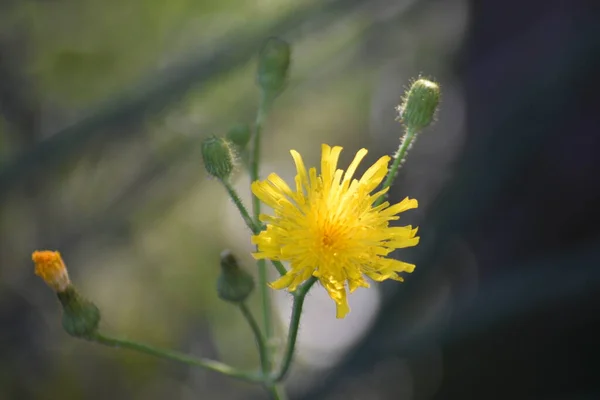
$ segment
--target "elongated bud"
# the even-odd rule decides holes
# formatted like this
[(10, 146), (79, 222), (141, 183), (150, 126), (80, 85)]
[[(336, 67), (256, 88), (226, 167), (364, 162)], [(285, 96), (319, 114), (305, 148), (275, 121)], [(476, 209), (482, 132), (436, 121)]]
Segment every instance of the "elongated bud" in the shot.
[(244, 149), (248, 143), (251, 137), (252, 132), (250, 126), (247, 124), (240, 124), (232, 127), (228, 132), (226, 136), (227, 140), (228, 140), (234, 144), (240, 149)]
[(259, 60), (257, 76), (257, 80), (260, 87), (266, 92), (273, 96), (279, 94), (284, 88), (287, 78), (290, 62), (291, 49), (288, 43), (278, 38), (270, 38), (264, 44), (259, 56)]
[(254, 288), (254, 281), (251, 275), (239, 267), (237, 260), (229, 250), (226, 250), (221, 253), (221, 258), (220, 265), (222, 270), (217, 282), (217, 291), (218, 295), (222, 300), (234, 303), (238, 303), (244, 301), (252, 292)]
[(72, 336), (85, 338), (94, 334), (97, 330), (101, 318), (99, 309), (90, 301), (82, 297), (77, 291), (70, 281), (66, 267), (59, 252), (43, 250), (33, 252), (32, 256), (35, 266), (35, 274), (41, 277), (49, 287), (55, 291), (63, 309), (62, 325), (66, 332)]
[(438, 83), (426, 79), (420, 78), (413, 82), (403, 99), (403, 103), (398, 108), (402, 122), (410, 129), (420, 131), (431, 123), (434, 119), (437, 108), (439, 104), (440, 96), (440, 89)]
[(231, 144), (226, 139), (215, 137), (208, 137), (202, 144), (202, 154), (205, 168), (209, 174), (217, 178), (224, 180), (228, 178), (234, 170), (236, 157)]

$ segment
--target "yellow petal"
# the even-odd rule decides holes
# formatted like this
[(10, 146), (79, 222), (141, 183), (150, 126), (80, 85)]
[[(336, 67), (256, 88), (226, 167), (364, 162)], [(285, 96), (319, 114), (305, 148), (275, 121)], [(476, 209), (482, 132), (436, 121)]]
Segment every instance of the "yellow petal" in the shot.
[(359, 287), (369, 288), (371, 286), (365, 281), (363, 277), (356, 279), (349, 279), (348, 282), (349, 289), (350, 293), (352, 293)]
[(390, 156), (383, 156), (364, 173), (360, 180), (361, 185), (365, 187), (367, 192), (370, 192), (376, 188), (383, 180), (387, 173), (388, 168), (388, 164), (390, 160)]
[(395, 215), (410, 209), (418, 208), (418, 201), (415, 199), (410, 199), (407, 197), (400, 202), (391, 206), (385, 210), (381, 211), (387, 215)]
[(281, 193), (271, 186), (268, 182), (262, 181), (256, 181), (251, 184), (251, 189), (254, 194), (264, 203), (268, 205), (273, 208), (277, 208), (281, 202), (289, 202)]
[(388, 246), (396, 248), (404, 248), (416, 246), (419, 243), (420, 237), (416, 237), (412, 238), (401, 238), (390, 240), (387, 244)]
[(287, 274), (283, 276), (277, 280), (273, 282), (269, 283), (269, 286), (274, 289), (279, 290), (287, 288), (292, 282), (293, 281), (295, 277), (295, 273), (287, 273)]
[(358, 166), (368, 152), (367, 150), (363, 148), (358, 151), (352, 162), (349, 166), (344, 176), (343, 181), (344, 184), (347, 188), (347, 186), (351, 180)]
[(312, 269), (310, 268), (305, 268), (301, 270), (296, 270), (298, 271), (296, 276), (287, 289), (291, 292), (293, 292), (297, 289), (297, 285), (298, 286), (307, 280), (312, 274)]
[(391, 233), (392, 237), (395, 238), (411, 238), (415, 237), (415, 236), (418, 231), (418, 227), (413, 229), (411, 225), (407, 225), (409, 226), (396, 227), (392, 227), (388, 228), (389, 233)]
[(308, 177), (304, 163), (302, 158), (300, 154), (294, 150), (291, 150), (290, 152), (293, 158), (296, 167), (297, 173), (295, 180), (297, 185), (297, 192), (302, 192), (302, 185), (308, 189)]
[(345, 292), (344, 292), (343, 296), (340, 302), (336, 302), (336, 318), (339, 319), (343, 319), (350, 312), (350, 308), (348, 304), (347, 299)]
[(342, 147), (338, 146), (331, 148), (327, 145), (322, 146), (323, 150), (321, 162), (321, 174), (323, 182), (326, 186), (330, 185), (337, 166)]
[(292, 198), (295, 196), (285, 181), (275, 173), (271, 173), (267, 178), (267, 181), (277, 190), (284, 194), (290, 198)]

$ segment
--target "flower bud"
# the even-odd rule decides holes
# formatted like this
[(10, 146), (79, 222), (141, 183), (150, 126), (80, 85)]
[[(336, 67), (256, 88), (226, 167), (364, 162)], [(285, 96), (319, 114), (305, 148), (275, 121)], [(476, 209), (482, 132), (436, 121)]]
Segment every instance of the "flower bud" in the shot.
[(235, 165), (235, 154), (231, 145), (227, 140), (216, 137), (208, 137), (202, 144), (202, 154), (205, 168), (210, 175), (223, 180), (227, 179), (231, 174)]
[(438, 84), (429, 80), (420, 78), (413, 82), (410, 88), (406, 93), (403, 99), (403, 102), (398, 109), (402, 122), (410, 129), (419, 131), (429, 125), (434, 119), (440, 98), (440, 89)]
[(84, 338), (92, 336), (97, 330), (101, 318), (99, 309), (95, 304), (81, 296), (73, 286), (69, 286), (65, 291), (56, 293), (63, 308), (63, 312), (62, 325), (65, 331), (71, 336)]
[(58, 251), (33, 251), (32, 258), (35, 264), (35, 274), (39, 276), (44, 280), (46, 284), (56, 292), (63, 309), (62, 326), (69, 335), (77, 337), (88, 337), (94, 334), (97, 330), (100, 320), (100, 310), (91, 302), (83, 298), (76, 290), (69, 279), (66, 267), (59, 252)]
[(228, 132), (226, 136), (227, 140), (228, 140), (234, 144), (240, 149), (244, 149), (248, 143), (251, 137), (252, 133), (250, 126), (247, 124), (240, 124), (232, 127)]
[(257, 76), (257, 80), (259, 85), (264, 91), (273, 95), (279, 94), (284, 88), (287, 78), (290, 62), (290, 57), (291, 51), (288, 43), (278, 38), (270, 38), (265, 43), (259, 55), (259, 60)]
[(237, 260), (229, 250), (226, 250), (221, 253), (221, 259), (220, 264), (221, 268), (221, 272), (217, 282), (217, 291), (218, 295), (222, 300), (234, 303), (238, 303), (243, 301), (250, 295), (254, 288), (254, 281), (251, 275), (239, 267)]

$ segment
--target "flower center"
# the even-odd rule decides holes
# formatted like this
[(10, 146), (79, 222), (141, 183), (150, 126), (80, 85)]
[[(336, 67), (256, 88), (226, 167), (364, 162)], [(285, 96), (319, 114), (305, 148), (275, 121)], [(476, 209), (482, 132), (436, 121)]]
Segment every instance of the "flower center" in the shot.
[(339, 250), (343, 244), (345, 237), (343, 228), (334, 223), (329, 222), (320, 227), (318, 236), (316, 236), (320, 238), (320, 243), (323, 248), (329, 251), (335, 250)]
[(322, 238), (322, 244), (326, 247), (332, 247), (332, 246), (334, 242), (334, 238), (332, 238), (330, 234), (326, 233), (325, 233)]

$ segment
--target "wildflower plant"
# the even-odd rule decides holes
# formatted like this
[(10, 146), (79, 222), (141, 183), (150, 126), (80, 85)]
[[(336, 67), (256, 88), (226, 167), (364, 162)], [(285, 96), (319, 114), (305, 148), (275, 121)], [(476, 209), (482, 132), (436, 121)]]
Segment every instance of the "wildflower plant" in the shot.
[[(336, 304), (336, 318), (343, 318), (350, 312), (347, 296), (359, 287), (370, 287), (367, 278), (379, 282), (389, 279), (403, 281), (403, 274), (412, 272), (416, 266), (389, 256), (394, 250), (418, 245), (417, 228), (410, 226), (391, 226), (389, 222), (399, 220), (399, 214), (419, 206), (416, 199), (406, 198), (392, 205), (386, 198), (391, 185), (418, 133), (432, 122), (439, 103), (440, 93), (438, 83), (420, 77), (411, 84), (398, 108), (400, 120), (406, 129), (395, 156), (382, 156), (358, 178), (355, 173), (368, 151), (361, 148), (345, 171), (337, 166), (342, 147), (322, 144), (320, 168), (306, 166), (300, 154), (294, 150), (290, 152), (297, 171), (294, 182), (289, 184), (273, 172), (262, 181), (259, 176), (261, 133), (271, 106), (286, 87), (291, 55), (290, 46), (283, 40), (272, 38), (266, 42), (259, 56), (257, 83), (260, 89), (260, 101), (255, 124), (234, 126), (225, 137), (208, 137), (202, 144), (203, 162), (207, 172), (222, 183), (251, 233), (251, 241), (257, 246), (253, 255), (257, 262), (258, 282), (238, 264), (237, 258), (228, 250), (221, 252), (221, 272), (215, 287), (219, 298), (239, 308), (252, 330), (260, 358), (260, 367), (255, 371), (243, 371), (218, 361), (201, 358), (105, 334), (99, 330), (100, 312), (94, 304), (80, 295), (72, 284), (60, 253), (55, 251), (35, 251), (32, 256), (36, 272), (56, 293), (63, 310), (63, 327), (69, 335), (109, 346), (129, 349), (203, 368), (236, 378), (260, 384), (276, 399), (286, 398), (282, 385), (292, 363), (305, 297), (318, 281)], [(270, 289), (285, 289), (294, 297), (287, 339), (282, 349), (273, 349), (273, 331)], [(250, 213), (230, 182), (238, 157), (242, 157), (251, 177), (252, 207)], [(260, 324), (247, 305), (247, 299), (257, 287), (261, 300), (262, 316)], [(267, 269), (271, 265), (281, 276), (273, 282), (267, 282)], [(261, 203), (273, 208), (272, 215), (261, 214)]]

